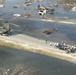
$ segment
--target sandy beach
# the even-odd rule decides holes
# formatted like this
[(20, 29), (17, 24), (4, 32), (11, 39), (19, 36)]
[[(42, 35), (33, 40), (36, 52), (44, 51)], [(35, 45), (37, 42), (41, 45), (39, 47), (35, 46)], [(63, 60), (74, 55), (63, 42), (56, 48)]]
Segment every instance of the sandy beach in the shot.
[(8, 37), (6, 36), (0, 36), (0, 45), (3, 46), (14, 48), (21, 50), (27, 51), (40, 54), (53, 57), (56, 58), (68, 61), (74, 63), (76, 63), (76, 54), (75, 53), (71, 53), (67, 54), (65, 51), (61, 50), (58, 50), (60, 49), (53, 47), (55, 46), (50, 46), (49, 43), (50, 43), (49, 40), (46, 44), (45, 40), (37, 39), (33, 37), (26, 35), (19, 34), (17, 35), (13, 35)]

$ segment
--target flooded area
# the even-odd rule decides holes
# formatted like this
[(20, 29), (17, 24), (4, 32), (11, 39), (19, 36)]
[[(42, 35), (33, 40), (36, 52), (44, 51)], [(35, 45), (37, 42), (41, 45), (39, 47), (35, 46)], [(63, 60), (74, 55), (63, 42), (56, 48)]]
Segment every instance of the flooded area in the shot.
[[(43, 19), (45, 19), (45, 18), (38, 15), (37, 6), (41, 4), (43, 4), (47, 7), (52, 4), (52, 2), (55, 3), (59, 0), (51, 0), (51, 2), (50, 1), (50, 0), (46, 1), (48, 0), (42, 0), (42, 2), (35, 2), (30, 5), (31, 6), (26, 6), (26, 7), (22, 5), (25, 3), (25, 0), (6, 0), (4, 4), (4, 7), (2, 8), (0, 8), (0, 22), (2, 22), (6, 20), (9, 20), (10, 26), (14, 32), (15, 35), (22, 34), (24, 35), (27, 34), (31, 36), (36, 38), (45, 40), (47, 39), (48, 41), (59, 42), (63, 41), (68, 44), (76, 45), (76, 25), (74, 24), (67, 24), (55, 22), (40, 21)], [(71, 75), (76, 74), (76, 64), (75, 64), (61, 60), (50, 57), (45, 56), (37, 54), (31, 53), (24, 51), (8, 48), (4, 47), (0, 47), (0, 67), (3, 67), (7, 65), (7, 67), (11, 68), (12, 67), (17, 65), (18, 64), (22, 64), (27, 68), (31, 68), (37, 70), (37, 71), (36, 75), (51, 75), (49, 74), (56, 75)], [(52, 18), (55, 17), (68, 17), (70, 19), (75, 19), (76, 17), (76, 12), (72, 12), (71, 10), (67, 11), (62, 8), (64, 7), (60, 5), (58, 8), (54, 7), (54, 8), (56, 11), (54, 15), (47, 14), (46, 17)], [(59, 30), (55, 33), (49, 35), (45, 35), (43, 32), (43, 31), (52, 29), (55, 28)], [(27, 12), (28, 14), (28, 12), (34, 15), (33, 16), (29, 16), (31, 17), (29, 18), (24, 17)], [(15, 13), (23, 15), (19, 17), (16, 16), (13, 16), (13, 14), (17, 14)], [(13, 8), (13, 5), (20, 5), (20, 7), (18, 8)], [(12, 24), (13, 22), (13, 26)], [(37, 20), (38, 19), (40, 20)]]
[(37, 70), (36, 75), (51, 75), (49, 74), (56, 75), (69, 75), (76, 74), (76, 64), (74, 64), (61, 60), (50, 57), (45, 56), (37, 54), (35, 54), (23, 51), (9, 48), (4, 47), (0, 47), (0, 67), (4, 67), (5, 66), (9, 68), (16, 66), (18, 64), (23, 64), (25, 68), (31, 68), (35, 70), (36, 72)]
[[(4, 5), (6, 5), (2, 8), (0, 8), (0, 19), (8, 20), (13, 23), (16, 24), (18, 24), (20, 27), (19, 28), (11, 26), (13, 27), (10, 28), (15, 28), (16, 30), (21, 32), (21, 33), (25, 34), (25, 33), (40, 39), (45, 39), (43, 40), (47, 39), (49, 41), (59, 42), (64, 41), (66, 43), (72, 44), (76, 44), (76, 37), (75, 39), (76, 35), (76, 26), (74, 25), (69, 24), (65, 24), (54, 22), (55, 23), (50, 22), (38, 21), (35, 19), (45, 19), (43, 18), (42, 18), (38, 15), (37, 6), (41, 4), (43, 4), (47, 7), (49, 7), (49, 5), (51, 5), (53, 3), (56, 3), (58, 0), (53, 1), (53, 0), (52, 1), (52, 3), (51, 3), (51, 1), (42, 0), (42, 2), (35, 2), (33, 3), (29, 6), (23, 6), (25, 2), (25, 0), (16, 0), (18, 1), (12, 0), (8, 0), (6, 1), (5, 1)], [(75, 15), (76, 13), (69, 10), (70, 11), (67, 11), (63, 9), (63, 5), (60, 5), (58, 8), (54, 7), (53, 7), (55, 10), (56, 11), (54, 15), (47, 14), (46, 16), (50, 18), (53, 17), (67, 17), (73, 19), (75, 19), (76, 15)], [(30, 13), (36, 16), (34, 16), (29, 17), (34, 19), (35, 20), (30, 20), (25, 18), (25, 17), (17, 17), (12, 15), (17, 13), (20, 14), (23, 14), (21, 15), (25, 16), (26, 13)], [(53, 28), (57, 28), (58, 30), (59, 31), (53, 34), (49, 35), (47, 35), (43, 34), (44, 29), (45, 30), (51, 29)], [(20, 5), (20, 7), (18, 8), (13, 8), (13, 5)], [(23, 18), (25, 19), (22, 19)]]
[[(39, 18), (38, 16), (37, 6), (42, 4), (48, 8), (49, 7), (49, 8), (54, 8), (55, 9), (55, 14), (53, 15), (48, 14), (46, 16), (50, 18), (50, 17), (68, 17), (69, 19), (75, 19), (76, 16), (76, 13), (75, 12), (73, 12), (71, 10), (65, 10), (63, 5), (60, 5), (58, 7), (54, 7), (49, 5), (55, 4), (54, 3), (59, 3), (59, 0), (55, 0), (54, 2), (53, 0), (50, 1), (47, 1), (47, 0), (42, 0), (41, 2), (36, 2), (36, 0), (34, 0), (34, 2), (30, 6), (24, 6), (24, 4), (26, 2), (26, 0), (17, 0), (16, 2), (15, 0), (5, 0), (5, 3), (4, 4), (5, 6), (3, 8), (0, 8), (0, 18), (3, 18), (3, 19), (10, 19), (13, 18), (13, 15), (14, 13), (22, 14), (22, 15), (25, 15), (26, 13), (31, 13), (31, 14), (37, 15), (35, 17), (37, 16)], [(13, 5), (19, 5), (20, 7), (19, 8), (13, 8)], [(50, 6), (50, 7), (49, 6)]]
[[(59, 42), (63, 41), (68, 44), (74, 44), (72, 45), (76, 44), (76, 37), (75, 39), (76, 35), (76, 25), (72, 24), (74, 25), (70, 24), (65, 24), (54, 22), (47, 22), (43, 21), (31, 20), (25, 19), (27, 20), (21, 19), (15, 19), (17, 20), (13, 20), (12, 22), (19, 25), (20, 27), (15, 28), (18, 29), (16, 30), (22, 32), (19, 34), (23, 33), (21, 34), (27, 34), (31, 36), (35, 37), (39, 39), (43, 39), (46, 40), (47, 38), (48, 41)], [(43, 31), (48, 30), (54, 29), (52, 28), (55, 28), (59, 30), (55, 33), (48, 35), (44, 34)]]

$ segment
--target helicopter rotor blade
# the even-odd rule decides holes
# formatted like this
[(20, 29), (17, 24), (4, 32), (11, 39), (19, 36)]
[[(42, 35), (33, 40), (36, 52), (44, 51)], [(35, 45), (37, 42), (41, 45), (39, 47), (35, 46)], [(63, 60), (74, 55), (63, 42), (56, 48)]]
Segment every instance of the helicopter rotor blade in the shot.
[(17, 24), (11, 23), (8, 24), (10, 24), (17, 27), (21, 27)]

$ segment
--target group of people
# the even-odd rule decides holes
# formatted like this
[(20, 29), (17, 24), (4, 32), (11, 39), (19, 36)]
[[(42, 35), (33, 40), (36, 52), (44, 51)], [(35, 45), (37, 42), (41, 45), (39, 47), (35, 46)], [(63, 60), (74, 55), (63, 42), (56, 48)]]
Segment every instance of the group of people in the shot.
[[(66, 51), (66, 53), (75, 53), (76, 51), (76, 47), (74, 46), (68, 45), (66, 44), (62, 41), (61, 43), (57, 43), (53, 44), (55, 47), (60, 49)], [(51, 47), (51, 42), (50, 45)]]

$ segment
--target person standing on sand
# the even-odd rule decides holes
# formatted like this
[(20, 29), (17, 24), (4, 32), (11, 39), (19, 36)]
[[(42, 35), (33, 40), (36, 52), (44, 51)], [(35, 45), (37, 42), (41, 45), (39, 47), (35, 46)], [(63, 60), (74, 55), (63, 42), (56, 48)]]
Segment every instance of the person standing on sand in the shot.
[(46, 38), (46, 42), (47, 44), (47, 40)]

